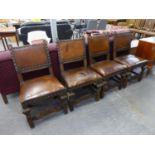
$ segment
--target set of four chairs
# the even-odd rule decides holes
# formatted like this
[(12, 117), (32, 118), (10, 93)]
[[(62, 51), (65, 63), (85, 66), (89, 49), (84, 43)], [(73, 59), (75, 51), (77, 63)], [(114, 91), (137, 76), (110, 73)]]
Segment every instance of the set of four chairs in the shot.
[[(34, 126), (34, 121), (37, 120), (50, 113), (59, 111), (63, 110), (66, 114), (68, 111), (68, 106), (71, 112), (72, 110), (73, 112), (75, 103), (79, 102), (79, 101), (88, 97), (94, 97), (96, 101), (103, 97), (107, 86), (110, 84), (110, 81), (114, 81), (116, 85), (119, 89), (127, 87), (127, 83), (131, 76), (131, 74), (134, 74), (136, 78), (140, 81), (142, 78), (147, 61), (134, 55), (117, 56), (119, 53), (125, 50), (130, 50), (131, 34), (127, 33), (127, 34), (116, 35), (114, 39), (114, 47), (115, 59), (110, 61), (109, 57), (110, 53), (109, 41), (109, 37), (101, 35), (98, 36), (88, 37), (88, 50), (86, 53), (86, 47), (84, 39), (67, 40), (58, 42), (58, 52), (61, 74), (61, 78), (60, 82), (53, 74), (52, 69), (52, 63), (50, 60), (49, 54), (46, 43), (28, 46), (25, 46), (16, 48), (12, 48), (12, 57), (20, 82), (20, 102), (23, 108), (23, 112), (26, 116), (28, 122), (31, 128), (35, 127)], [(24, 81), (23, 74), (33, 71), (40, 70), (40, 69), (49, 68), (49, 75), (47, 75)], [(48, 106), (40, 111), (36, 114), (34, 114), (34, 109), (37, 107), (41, 107), (46, 104), (46, 101), (50, 101), (51, 105), (55, 106)], [(138, 67), (142, 70), (138, 73), (133, 70)], [(69, 65), (70, 69), (66, 69), (66, 65), (70, 64)], [(52, 101), (57, 101), (56, 105), (53, 104)], [(81, 62), (80, 66), (75, 63)], [(51, 101), (49, 100), (51, 97)]]

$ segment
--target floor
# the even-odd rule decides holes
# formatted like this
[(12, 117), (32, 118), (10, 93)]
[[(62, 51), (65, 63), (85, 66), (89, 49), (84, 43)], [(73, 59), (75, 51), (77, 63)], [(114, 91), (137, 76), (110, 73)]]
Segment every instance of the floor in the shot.
[(70, 112), (66, 115), (62, 113), (58, 113), (54, 115), (50, 115), (43, 120), (36, 122), (36, 126), (34, 129), (30, 129), (22, 112), (21, 106), (18, 99), (18, 93), (10, 95), (8, 95), (9, 102), (8, 106), (4, 104), (0, 97), (0, 134), (6, 134), (10, 135), (20, 134), (24, 135), (28, 134), (47, 135), (47, 134), (54, 135), (70, 135), (77, 134), (75, 135), (92, 134), (151, 134), (155, 134), (155, 97), (154, 93), (155, 87), (155, 73), (153, 72), (152, 74), (144, 78), (143, 81), (129, 84), (126, 89), (119, 90), (115, 89), (110, 91), (106, 93), (105, 97), (101, 101), (96, 102), (92, 99), (86, 100), (76, 107), (74, 111)]

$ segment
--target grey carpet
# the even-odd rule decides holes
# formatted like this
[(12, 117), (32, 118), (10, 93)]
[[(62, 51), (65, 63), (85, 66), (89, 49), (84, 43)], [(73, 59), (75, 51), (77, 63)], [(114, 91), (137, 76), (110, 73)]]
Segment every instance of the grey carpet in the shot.
[(101, 101), (96, 102), (92, 99), (86, 100), (79, 105), (75, 108), (74, 112), (70, 112), (66, 115), (59, 113), (55, 115), (51, 115), (44, 119), (36, 123), (36, 127), (34, 129), (30, 129), (28, 125), (24, 115), (22, 113), (22, 109), (18, 99), (18, 93), (10, 95), (8, 95), (9, 100), (9, 104), (5, 105), (0, 97), (0, 134), (45, 134), (43, 135), (50, 134), (56, 135), (69, 134), (117, 134), (155, 134), (155, 76), (153, 73), (147, 77), (143, 79), (143, 81), (130, 84), (126, 89), (119, 90), (115, 89), (110, 91), (106, 93), (105, 97)]

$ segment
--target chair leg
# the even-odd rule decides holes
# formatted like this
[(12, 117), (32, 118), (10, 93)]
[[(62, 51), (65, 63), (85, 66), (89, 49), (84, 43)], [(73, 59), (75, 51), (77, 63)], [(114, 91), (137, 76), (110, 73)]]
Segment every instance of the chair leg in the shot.
[(142, 66), (141, 69), (141, 73), (139, 74), (138, 81), (140, 82), (142, 80), (144, 71), (145, 70), (145, 66)]
[(121, 90), (123, 86), (123, 74), (119, 75), (121, 76), (118, 86), (118, 89)]
[(105, 94), (105, 87), (104, 85), (101, 89), (100, 96), (101, 100), (104, 96)]
[(6, 95), (2, 94), (1, 95), (3, 100), (5, 104), (8, 104), (8, 100)]
[(128, 81), (128, 77), (127, 72), (126, 74), (125, 72), (121, 74), (120, 84), (119, 85), (119, 89), (126, 88)]
[(73, 111), (74, 109), (74, 98), (75, 94), (73, 92), (69, 92), (67, 93), (68, 97), (68, 104), (70, 111)]
[(33, 120), (31, 116), (31, 110), (29, 109), (25, 109), (23, 112), (26, 116), (28, 123), (30, 127), (30, 128), (34, 128), (35, 127), (34, 124)]
[(64, 114), (67, 114), (68, 113), (67, 102), (67, 95), (62, 95), (61, 97), (60, 95), (61, 104), (64, 111)]
[(150, 73), (151, 74), (153, 66), (146, 66), (148, 65), (145, 66), (146, 71), (146, 75), (147, 77)]
[(104, 94), (104, 88), (105, 82), (103, 81), (99, 81), (99, 82), (95, 84), (95, 90), (96, 88), (95, 92), (96, 90), (95, 99), (97, 101), (99, 101), (100, 98), (103, 98)]
[(97, 88), (95, 96), (95, 100), (98, 101), (99, 101), (99, 100), (101, 96), (100, 93), (101, 95), (101, 88), (99, 88), (101, 87)]
[(123, 88), (126, 88), (128, 83), (128, 76), (125, 72), (123, 75), (122, 73), (122, 84)]

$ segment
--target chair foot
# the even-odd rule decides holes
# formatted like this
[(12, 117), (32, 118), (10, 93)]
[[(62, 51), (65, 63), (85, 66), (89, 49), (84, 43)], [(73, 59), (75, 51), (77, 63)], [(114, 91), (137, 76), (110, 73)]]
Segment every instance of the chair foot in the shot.
[(147, 68), (146, 75), (147, 77), (151, 72), (151, 68)]
[(72, 103), (69, 102), (68, 105), (71, 112), (74, 111), (74, 107)]
[(75, 94), (73, 92), (69, 92), (67, 93), (68, 99), (68, 104), (70, 111), (74, 111), (74, 98)]
[(103, 98), (105, 94), (105, 90), (104, 85), (101, 89), (100, 96), (101, 100)]
[(101, 91), (101, 87), (98, 87), (97, 85), (95, 96), (95, 100), (98, 101), (99, 101), (101, 96), (100, 97)]
[(120, 80), (118, 80), (118, 89), (121, 90), (123, 86), (123, 77), (122, 74)]
[(121, 82), (118, 86), (118, 89), (121, 90), (122, 88), (122, 84)]
[(60, 96), (60, 98), (62, 106), (64, 113), (65, 114), (69, 113), (68, 112), (67, 103), (67, 95), (64, 95)]
[(63, 106), (64, 114), (67, 114), (68, 113), (68, 109), (66, 104), (64, 105)]
[(8, 104), (8, 100), (6, 95), (2, 94), (1, 95), (3, 100), (5, 104)]
[(123, 74), (122, 77), (122, 84), (123, 88), (126, 88), (128, 83), (128, 75), (127, 74)]
[(95, 92), (95, 100), (98, 101), (101, 99), (99, 98), (103, 98), (104, 94), (104, 90), (105, 82), (103, 81), (98, 81), (98, 82), (94, 84), (96, 94)]
[(35, 126), (33, 120), (31, 116), (31, 112), (30, 109), (25, 109), (23, 112), (26, 116), (28, 123), (30, 127), (30, 128), (34, 128)]
[(143, 76), (145, 68), (143, 65), (141, 68), (141, 72), (138, 78), (139, 83), (143, 78)]

